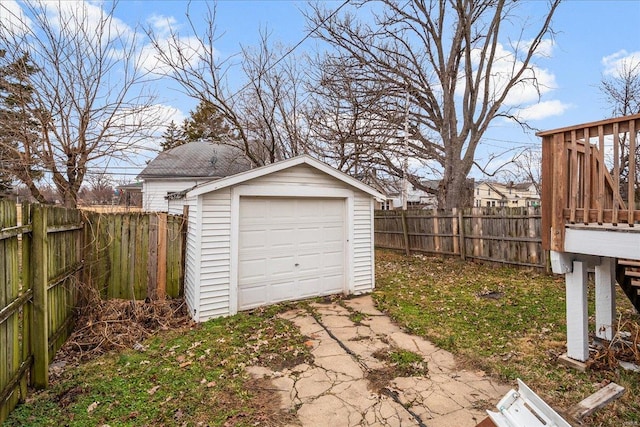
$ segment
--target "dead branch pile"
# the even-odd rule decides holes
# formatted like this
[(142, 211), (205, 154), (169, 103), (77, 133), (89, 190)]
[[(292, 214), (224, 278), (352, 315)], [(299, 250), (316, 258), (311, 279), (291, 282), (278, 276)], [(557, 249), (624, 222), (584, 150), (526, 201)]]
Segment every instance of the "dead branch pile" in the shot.
[(605, 369), (609, 370), (619, 368), (621, 362), (628, 363), (640, 366), (640, 323), (629, 321), (620, 321), (618, 325), (616, 334), (610, 342), (605, 342), (596, 349), (596, 354), (591, 359), (588, 366), (592, 369)]
[(93, 297), (87, 299), (81, 304), (75, 330), (60, 351), (56, 360), (61, 358), (69, 362), (77, 362), (91, 359), (110, 351), (140, 347), (142, 342), (159, 331), (182, 328), (189, 326), (191, 322), (183, 299), (173, 299), (161, 301), (138, 301), (114, 299), (110, 300), (103, 300)]

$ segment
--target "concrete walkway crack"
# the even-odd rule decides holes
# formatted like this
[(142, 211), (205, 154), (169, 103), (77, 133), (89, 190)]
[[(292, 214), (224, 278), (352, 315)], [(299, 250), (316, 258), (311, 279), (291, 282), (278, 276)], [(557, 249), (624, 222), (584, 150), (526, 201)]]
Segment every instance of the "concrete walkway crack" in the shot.
[[(489, 409), (509, 390), (508, 386), (493, 382), (481, 372), (473, 372), (457, 369), (453, 356), (420, 337), (407, 334), (376, 308), (370, 296), (362, 296), (329, 304), (311, 303), (308, 310), (298, 309), (281, 314), (282, 318), (290, 321), (298, 327), (302, 335), (308, 337), (314, 362), (275, 372), (263, 367), (251, 367), (247, 369), (253, 376), (270, 378), (281, 399), (283, 410), (295, 412), (301, 425), (318, 427), (397, 426), (440, 426), (473, 427), (486, 416), (484, 409)], [(389, 380), (382, 376), (379, 394), (371, 390), (370, 378), (381, 370), (388, 369), (388, 365), (376, 357), (380, 351), (388, 351), (391, 347), (411, 351), (422, 356), (429, 369), (429, 376), (397, 377)], [(354, 313), (363, 318), (356, 325), (349, 316)]]

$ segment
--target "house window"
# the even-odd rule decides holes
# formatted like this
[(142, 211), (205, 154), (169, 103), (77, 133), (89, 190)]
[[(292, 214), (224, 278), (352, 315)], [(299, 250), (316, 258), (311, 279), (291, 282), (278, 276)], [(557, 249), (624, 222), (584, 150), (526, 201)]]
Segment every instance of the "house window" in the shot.
[(495, 201), (492, 201), (491, 204), (492, 207), (495, 207), (496, 206)]
[(490, 207), (491, 206), (491, 202), (489, 201), (487, 201), (486, 204), (487, 207)]
[(487, 195), (489, 195), (490, 197), (491, 193), (491, 189), (487, 189)]
[(480, 193), (480, 188), (477, 188), (477, 193), (476, 193), (479, 197)]

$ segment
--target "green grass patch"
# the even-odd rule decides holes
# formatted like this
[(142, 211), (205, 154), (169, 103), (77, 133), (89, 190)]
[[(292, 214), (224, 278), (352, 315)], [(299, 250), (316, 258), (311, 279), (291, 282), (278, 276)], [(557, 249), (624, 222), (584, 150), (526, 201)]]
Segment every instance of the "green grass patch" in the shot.
[[(463, 367), (482, 370), (499, 379), (513, 384), (516, 378), (520, 378), (556, 408), (567, 408), (594, 392), (602, 382), (613, 381), (627, 388), (626, 395), (622, 399), (600, 411), (588, 421), (591, 425), (610, 426), (632, 425), (637, 421), (640, 408), (637, 398), (640, 393), (640, 375), (622, 371), (591, 371), (581, 373), (559, 366), (556, 358), (566, 351), (565, 294), (563, 277), (540, 274), (533, 271), (476, 264), (455, 259), (418, 256), (406, 257), (390, 251), (378, 251), (376, 255), (376, 290), (373, 295), (378, 306), (409, 332), (425, 337), (438, 346), (454, 353)], [(618, 309), (624, 319), (639, 322), (625, 296), (619, 296)]]
[(95, 426), (105, 424), (123, 426), (152, 425), (157, 426), (188, 425), (255, 425), (259, 424), (278, 425), (294, 420), (293, 415), (282, 412), (273, 393), (246, 373), (245, 367), (251, 365), (267, 366), (275, 370), (311, 361), (312, 357), (304, 343), (305, 339), (294, 325), (275, 316), (282, 307), (270, 307), (266, 309), (210, 321), (187, 330), (164, 333), (145, 343), (147, 349), (142, 352), (132, 350), (104, 356), (65, 371), (61, 380), (56, 382), (49, 390), (34, 394), (27, 403), (20, 405), (10, 416), (4, 426)]

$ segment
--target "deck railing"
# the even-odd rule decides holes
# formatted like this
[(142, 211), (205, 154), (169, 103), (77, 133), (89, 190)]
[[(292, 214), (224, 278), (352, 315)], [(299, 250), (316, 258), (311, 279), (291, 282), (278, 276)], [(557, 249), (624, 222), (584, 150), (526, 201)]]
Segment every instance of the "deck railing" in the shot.
[(601, 225), (606, 224), (622, 227), (640, 227), (640, 182), (639, 148), (640, 114), (537, 133), (542, 139), (542, 238), (543, 248), (562, 252), (564, 245), (564, 229), (569, 224)]

